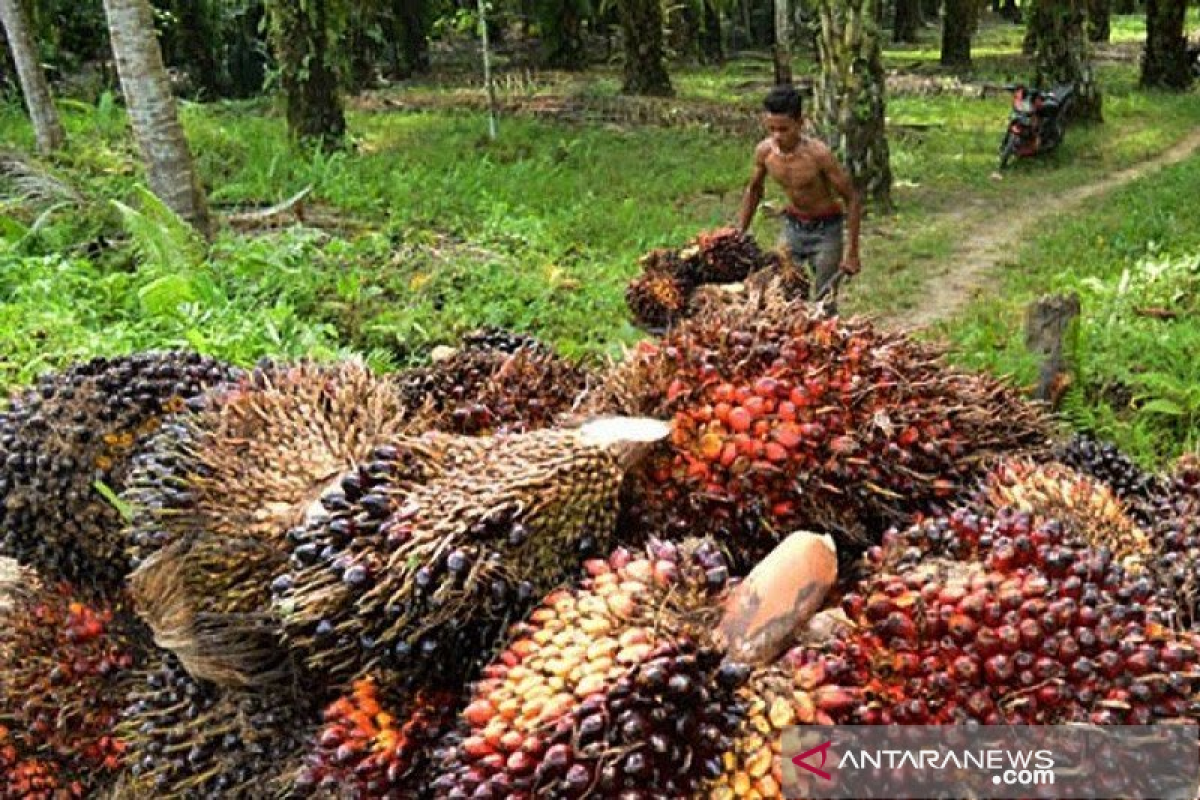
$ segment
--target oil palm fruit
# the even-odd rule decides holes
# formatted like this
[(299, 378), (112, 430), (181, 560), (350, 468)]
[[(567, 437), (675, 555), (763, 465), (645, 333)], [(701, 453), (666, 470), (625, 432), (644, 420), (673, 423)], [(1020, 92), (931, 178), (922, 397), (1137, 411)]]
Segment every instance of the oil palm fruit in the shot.
[(23, 585), (10, 588), (10, 607), (0, 612), (0, 744), (0, 798), (55, 798), (88, 796), (104, 788), (121, 772), (124, 743), (113, 734), (127, 682), (145, 647), (144, 635), (124, 604), (85, 599), (65, 583), (41, 584), (29, 573)]
[(1171, 627), (1172, 610), (1161, 601), (1152, 579), (1126, 570), (1106, 547), (1094, 547), (1056, 520), (1040, 520), (1019, 509), (1003, 508), (990, 517), (964, 510), (890, 534), (876, 557), (881, 569), (842, 601), (853, 627), (828, 645), (797, 647), (783, 661), (804, 672), (820, 724), (1057, 724), (1075, 721), (1137, 725), (1196, 717), (1191, 699), (1200, 683), (1199, 638)]
[(323, 712), (323, 723), (293, 784), (293, 794), (297, 797), (401, 800), (418, 796), (428, 786), (434, 748), (438, 740), (451, 729), (458, 707), (455, 693), (447, 690), (423, 689), (409, 694), (389, 692), (373, 675), (354, 682), (353, 691), (335, 700)]
[(334, 479), (366, 458), (378, 440), (408, 431), (415, 423), (390, 382), (376, 376), (358, 360), (328, 365), (311, 363), (281, 364), (265, 361), (241, 379), (203, 397), (194, 414), (176, 418), (137, 456), (125, 499), (134, 509), (129, 546), (134, 565), (184, 534), (203, 533), (226, 539), (251, 538), (281, 547), (286, 532), (300, 522), (305, 510)]
[(1105, 546), (1111, 549), (1115, 556), (1130, 563), (1143, 563), (1152, 548), (1149, 537), (1131, 518), (1124, 505), (1106, 485), (1060, 464), (1053, 463), (1040, 465), (1024, 459), (1005, 459), (986, 475), (978, 495), (979, 500), (985, 507), (996, 508), (1010, 507), (1029, 512), (1037, 519), (1053, 519), (1069, 527), (1072, 532), (1094, 546)]
[(642, 414), (672, 420), (672, 436), (632, 476), (627, 526), (677, 537), (685, 532), (717, 535), (738, 557), (737, 570), (755, 562), (787, 531), (805, 528), (831, 532), (841, 545), (861, 546), (877, 540), (877, 532), (917, 511), (935, 509), (969, 489), (999, 456), (1038, 454), (1049, 446), (1050, 420), (1039, 408), (1024, 401), (1012, 387), (989, 377), (961, 372), (945, 365), (936, 351), (903, 335), (878, 331), (867, 322), (825, 317), (804, 303), (752, 302), (721, 305), (672, 329), (660, 342), (639, 344), (614, 370), (593, 403), (607, 413)]
[(0, 553), (34, 567), (46, 580), (67, 580), (83, 591), (116, 592), (128, 572), (122, 515), (110, 498), (124, 489), (133, 456), (148, 437), (176, 413), (210, 387), (230, 379), (237, 373), (231, 367), (190, 352), (148, 352), (113, 358), (98, 358), (40, 377), (34, 386), (13, 397), (0, 420)]
[(486, 667), (460, 717), (458, 730), (446, 738), (439, 762), (443, 772), (433, 783), (436, 797), (541, 797), (622, 796), (622, 792), (640, 791), (650, 796), (689, 797), (699, 790), (704, 779), (719, 774), (721, 754), (730, 747), (742, 714), (734, 693), (749, 674), (748, 666), (725, 661), (710, 637), (728, 584), (728, 567), (712, 541), (688, 541), (681, 545), (655, 540), (638, 553), (620, 547), (605, 559), (591, 559), (584, 564), (587, 576), (578, 589), (559, 589), (547, 595), (525, 620), (513, 626), (505, 650)]
[(289, 788), (320, 715), (304, 687), (291, 687), (275, 692), (249, 692), (223, 688), (191, 677), (174, 656), (167, 653), (159, 665), (144, 674), (142, 682), (129, 693), (118, 731), (126, 745), (127, 776), (115, 794), (120, 799), (165, 798), (195, 800), (216, 797), (242, 797), (254, 800), (278, 797)]
[(290, 571), (274, 581), (275, 605), (290, 644), (313, 672), (345, 685), (371, 666), (392, 669), (396, 679), (475, 668), (505, 623), (571, 573), (575, 560), (605, 545), (613, 534), (617, 494), (622, 476), (650, 444), (668, 433), (661, 421), (617, 419), (592, 421), (580, 427), (489, 437), (469, 437), (438, 433), (398, 439), (377, 449), (372, 459), (323, 496), (305, 525), (291, 532)]
[(562, 357), (548, 346), (531, 337), (492, 327), (486, 327), (468, 333), (450, 355), (429, 366), (404, 371), (393, 378), (405, 405), (421, 416), (424, 428), (466, 435), (489, 435), (499, 433), (521, 433), (552, 426), (560, 415), (571, 410), (590, 383), (589, 370)]

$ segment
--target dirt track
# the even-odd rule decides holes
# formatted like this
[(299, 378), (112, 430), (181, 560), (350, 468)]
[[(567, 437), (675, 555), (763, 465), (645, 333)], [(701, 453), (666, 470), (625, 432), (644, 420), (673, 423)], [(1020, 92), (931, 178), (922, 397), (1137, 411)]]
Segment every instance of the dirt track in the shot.
[[(979, 201), (960, 213), (961, 244), (946, 261), (947, 270), (927, 275), (924, 288), (917, 294), (922, 298), (921, 306), (905, 313), (902, 320), (906, 328), (917, 329), (925, 328), (956, 316), (977, 296), (997, 289), (996, 268), (1012, 254), (1012, 241), (1021, 239), (1022, 233), (1045, 218), (1043, 208), (1033, 203), (1008, 205), (1004, 211), (1004, 225), (997, 224), (995, 205)], [(1167, 150), (1153, 158), (1112, 174), (1099, 181), (1072, 189), (1056, 197), (1055, 213), (1059, 218), (1069, 213), (1087, 200), (1114, 190), (1160, 168), (1180, 162), (1200, 150), (1200, 130), (1196, 130)]]

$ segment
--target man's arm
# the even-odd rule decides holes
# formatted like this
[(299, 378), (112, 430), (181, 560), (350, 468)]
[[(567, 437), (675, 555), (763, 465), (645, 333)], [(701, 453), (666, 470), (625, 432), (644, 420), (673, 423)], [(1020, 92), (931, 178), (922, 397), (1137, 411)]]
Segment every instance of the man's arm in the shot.
[(846, 252), (841, 265), (843, 271), (849, 274), (856, 274), (861, 269), (859, 249), (862, 208), (861, 198), (849, 176), (837, 161), (832, 152), (826, 148), (822, 148), (821, 163), (825, 174), (833, 187), (849, 206), (849, 239)]
[(756, 150), (755, 157), (754, 170), (750, 181), (744, 193), (739, 217), (738, 230), (744, 234), (749, 228), (764, 193), (764, 186), (767, 173), (764, 148), (760, 145)]

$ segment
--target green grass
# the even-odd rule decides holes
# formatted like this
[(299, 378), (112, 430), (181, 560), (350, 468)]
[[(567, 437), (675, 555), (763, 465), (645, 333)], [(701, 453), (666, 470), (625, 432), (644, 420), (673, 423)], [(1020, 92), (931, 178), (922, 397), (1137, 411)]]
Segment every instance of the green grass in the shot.
[[(1023, 314), (1027, 303), (1044, 293), (1079, 292), (1083, 310), (1077, 354), (1081, 382), (1068, 397), (1064, 409), (1075, 424), (1109, 437), (1147, 464), (1154, 465), (1200, 445), (1200, 321), (1200, 229), (1190, 200), (1200, 195), (1200, 159), (1192, 158), (1089, 204), (1082, 211), (1060, 219), (1024, 245), (1013, 257), (1020, 268), (1006, 271), (1003, 290), (946, 327), (957, 361), (967, 366), (1012, 374), (1025, 384), (1035, 381), (1037, 365), (1023, 345)], [(1162, 308), (1174, 316), (1164, 320), (1147, 312)]]

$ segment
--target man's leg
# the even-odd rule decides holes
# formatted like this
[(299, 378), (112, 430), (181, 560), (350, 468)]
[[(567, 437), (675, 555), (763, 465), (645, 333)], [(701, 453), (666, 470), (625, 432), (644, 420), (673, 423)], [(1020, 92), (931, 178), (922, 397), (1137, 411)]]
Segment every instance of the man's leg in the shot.
[(824, 303), (830, 314), (837, 314), (837, 292), (844, 274), (840, 271), (843, 251), (843, 226), (840, 221), (826, 227), (823, 231), (813, 259), (814, 275), (812, 298), (814, 302)]

